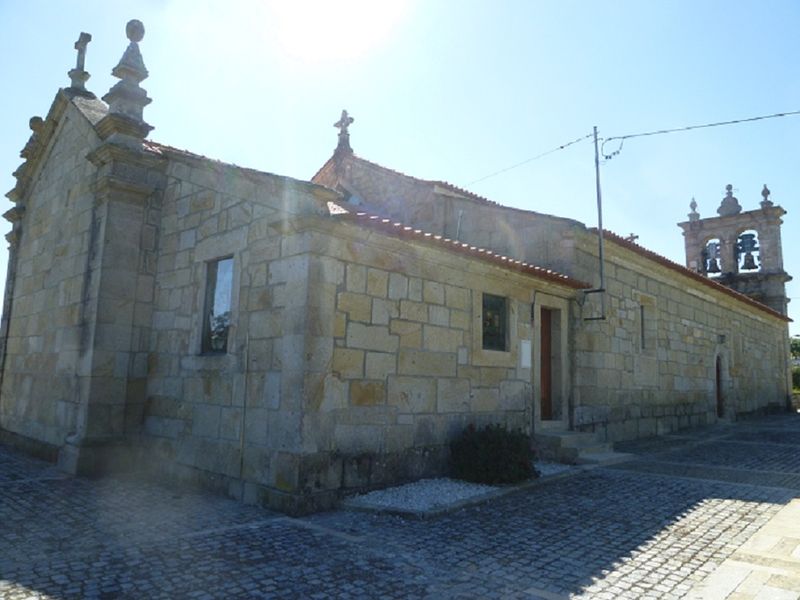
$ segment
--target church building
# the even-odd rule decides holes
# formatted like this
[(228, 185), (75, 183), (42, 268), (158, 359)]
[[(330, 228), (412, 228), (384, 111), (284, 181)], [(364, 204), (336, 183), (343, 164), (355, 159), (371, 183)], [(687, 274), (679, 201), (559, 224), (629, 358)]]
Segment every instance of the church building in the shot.
[(148, 75), (139, 48), (145, 27), (133, 20), (127, 25), (128, 46), (112, 74), (119, 80), (100, 100), (86, 88), (85, 53), (91, 36), (81, 33), (69, 86), (58, 91), (46, 117), (34, 117), (5, 217), (13, 224), (0, 335), (0, 440), (57, 461), (61, 469), (82, 475), (137, 470), (208, 486), (241, 499), (297, 514), (332, 506), (346, 493), (446, 472), (448, 442), (467, 426), (497, 423), (532, 434), (540, 453), (565, 461), (590, 460), (619, 442), (786, 408), (790, 398), (788, 322), (780, 237), (782, 208), (771, 203), (766, 185), (760, 207), (743, 211), (730, 186), (716, 217), (701, 218), (694, 205), (685, 223), (686, 265), (680, 265), (631, 241), (570, 219), (506, 207), (448, 183), (414, 178), (358, 157), (350, 146), (351, 116), (341, 113), (337, 149), (309, 182), (227, 164), (149, 140), (144, 110), (151, 100), (141, 85)]

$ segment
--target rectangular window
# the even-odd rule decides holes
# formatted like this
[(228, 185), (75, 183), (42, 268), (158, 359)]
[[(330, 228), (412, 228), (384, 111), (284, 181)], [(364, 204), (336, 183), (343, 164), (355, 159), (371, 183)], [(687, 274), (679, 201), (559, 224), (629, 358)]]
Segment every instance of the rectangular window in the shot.
[(640, 308), (640, 339), (641, 349), (643, 350), (647, 349), (646, 323), (645, 305), (641, 303)]
[(658, 344), (657, 333), (657, 320), (658, 316), (656, 300), (652, 296), (640, 294), (638, 298), (639, 304), (638, 326), (639, 350), (642, 353), (651, 356), (655, 356)]
[(483, 328), (482, 335), (482, 346), (484, 350), (507, 351), (508, 346), (507, 339), (507, 303), (506, 298), (484, 293), (482, 299)]
[(207, 262), (207, 269), (204, 318), (203, 322), (202, 353), (226, 353), (231, 319), (231, 301), (233, 270), (233, 258), (229, 257)]

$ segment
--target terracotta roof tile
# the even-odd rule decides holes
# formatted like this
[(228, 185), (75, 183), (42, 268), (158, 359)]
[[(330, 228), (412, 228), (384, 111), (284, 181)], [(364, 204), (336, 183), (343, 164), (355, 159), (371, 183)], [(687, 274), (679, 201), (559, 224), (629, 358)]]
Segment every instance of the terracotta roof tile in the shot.
[(555, 271), (495, 253), (489, 250), (475, 246), (418, 229), (393, 220), (362, 212), (351, 212), (337, 203), (329, 202), (328, 205), (331, 215), (339, 219), (343, 219), (397, 237), (421, 242), (440, 247), (459, 254), (494, 264), (513, 271), (518, 272), (575, 289), (589, 289), (591, 285)]

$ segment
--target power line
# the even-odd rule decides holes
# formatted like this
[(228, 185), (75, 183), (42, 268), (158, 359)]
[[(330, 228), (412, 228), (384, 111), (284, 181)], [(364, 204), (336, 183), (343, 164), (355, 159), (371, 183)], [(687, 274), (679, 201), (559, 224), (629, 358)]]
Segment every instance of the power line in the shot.
[[(601, 147), (601, 152), (605, 160), (609, 160), (619, 154), (623, 147), (625, 140), (640, 137), (659, 135), (688, 131), (696, 129), (707, 128), (731, 125), (796, 115), (800, 115), (800, 110), (794, 111), (778, 113), (733, 120), (724, 121), (693, 125), (668, 129), (663, 129), (605, 138)], [(620, 141), (618, 148), (609, 154), (605, 153), (604, 148), (607, 143), (616, 140)]]
[(498, 175), (519, 167), (544, 157), (548, 155), (564, 149), (570, 146), (593, 137), (592, 133), (586, 135), (542, 153), (528, 159), (497, 171), (466, 184), (468, 185), (472, 185)]
[[(601, 147), (601, 153), (605, 160), (610, 160), (619, 154), (623, 147), (625, 140), (634, 138), (682, 132), (698, 129), (732, 125), (788, 116), (800, 115), (800, 110), (771, 114), (739, 119), (699, 124), (673, 128), (634, 133), (621, 136), (615, 136), (604, 138)], [(472, 185), (512, 170), (593, 137), (591, 133), (532, 157), (467, 183), (466, 185)], [(605, 148), (606, 144), (613, 141), (619, 141), (619, 148), (606, 155)]]

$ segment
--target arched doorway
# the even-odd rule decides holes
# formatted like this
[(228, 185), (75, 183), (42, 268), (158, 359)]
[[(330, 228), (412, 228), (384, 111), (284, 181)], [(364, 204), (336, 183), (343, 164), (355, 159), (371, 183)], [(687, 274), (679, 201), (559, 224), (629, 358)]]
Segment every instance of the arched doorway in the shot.
[(724, 415), (724, 400), (722, 386), (722, 360), (720, 356), (717, 356), (716, 361), (716, 409), (718, 418), (722, 418)]

